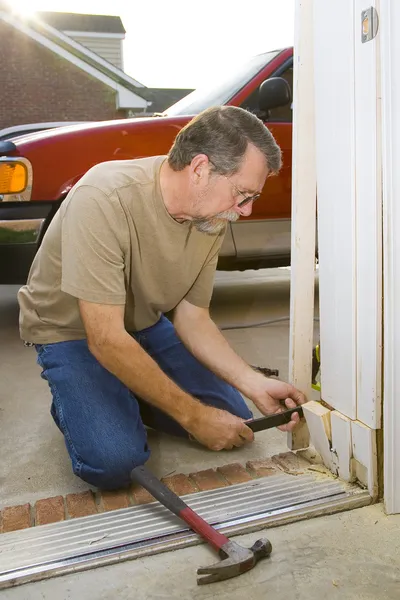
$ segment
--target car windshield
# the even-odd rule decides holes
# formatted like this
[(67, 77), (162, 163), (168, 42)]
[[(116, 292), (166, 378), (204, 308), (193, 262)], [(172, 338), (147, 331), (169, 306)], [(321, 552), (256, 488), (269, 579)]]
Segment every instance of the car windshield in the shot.
[(211, 106), (226, 104), (234, 96), (260, 71), (279, 54), (281, 50), (269, 52), (255, 56), (238, 67), (221, 83), (215, 86), (202, 88), (197, 89), (179, 101), (163, 112), (163, 116), (179, 116), (194, 115), (199, 113)]

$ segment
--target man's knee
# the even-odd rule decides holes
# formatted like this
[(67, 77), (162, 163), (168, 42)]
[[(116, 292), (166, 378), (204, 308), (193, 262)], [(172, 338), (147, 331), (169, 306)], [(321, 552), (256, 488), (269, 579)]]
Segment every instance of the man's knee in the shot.
[(93, 456), (84, 462), (79, 460), (73, 463), (73, 467), (74, 473), (89, 484), (104, 490), (111, 490), (129, 487), (131, 480), (130, 475), (133, 468), (145, 464), (150, 455), (150, 452), (146, 443), (142, 449), (134, 448), (121, 453), (121, 448), (113, 449), (101, 453), (101, 455)]

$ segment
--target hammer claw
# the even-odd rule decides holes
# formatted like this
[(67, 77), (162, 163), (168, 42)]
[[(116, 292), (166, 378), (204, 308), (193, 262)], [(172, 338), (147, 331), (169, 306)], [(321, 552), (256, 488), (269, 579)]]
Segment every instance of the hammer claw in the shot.
[(241, 546), (231, 540), (219, 550), (221, 557), (226, 557), (218, 563), (206, 567), (202, 567), (197, 570), (197, 574), (206, 576), (197, 579), (197, 583), (200, 585), (221, 581), (238, 576), (252, 569), (261, 558), (269, 556), (272, 550), (269, 540), (260, 539), (249, 549)]
[(224, 579), (219, 576), (219, 574), (211, 574), (203, 577), (198, 577), (197, 580), (197, 584), (199, 585), (203, 585), (213, 583), (220, 581)]
[(228, 559), (226, 561), (222, 561), (206, 567), (202, 567), (197, 570), (197, 575), (204, 575), (204, 577), (199, 577), (196, 582), (200, 585), (212, 583), (229, 579), (237, 576), (249, 570), (254, 566), (256, 561), (249, 559), (243, 563), (234, 563), (232, 560)]

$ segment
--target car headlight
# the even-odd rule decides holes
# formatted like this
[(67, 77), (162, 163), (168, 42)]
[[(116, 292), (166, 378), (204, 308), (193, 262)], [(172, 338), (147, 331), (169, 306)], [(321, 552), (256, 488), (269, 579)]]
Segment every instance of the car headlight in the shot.
[(15, 194), (22, 193), (26, 188), (28, 184), (28, 171), (26, 165), (21, 162), (14, 160), (4, 162), (0, 163), (0, 194)]
[(32, 167), (30, 163), (26, 158), (4, 156), (0, 158), (0, 202), (26, 201), (30, 199), (32, 188)]

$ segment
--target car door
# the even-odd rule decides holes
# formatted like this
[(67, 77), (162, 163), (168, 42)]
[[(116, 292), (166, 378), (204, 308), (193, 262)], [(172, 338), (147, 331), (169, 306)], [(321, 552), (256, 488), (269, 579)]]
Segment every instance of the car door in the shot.
[[(269, 111), (269, 115), (263, 115), (258, 113), (258, 88), (241, 105), (242, 107), (259, 115), (273, 134), (282, 151), (283, 159), (283, 165), (279, 175), (268, 178), (263, 190), (262, 196), (253, 204), (252, 216), (239, 219), (236, 223), (232, 223), (232, 233), (238, 259), (249, 260), (259, 257), (262, 262), (270, 263), (272, 266), (282, 264), (289, 264), (291, 239), (290, 238), (292, 153), (292, 102)], [(282, 76), (293, 90), (293, 63), (290, 58), (274, 76)]]

